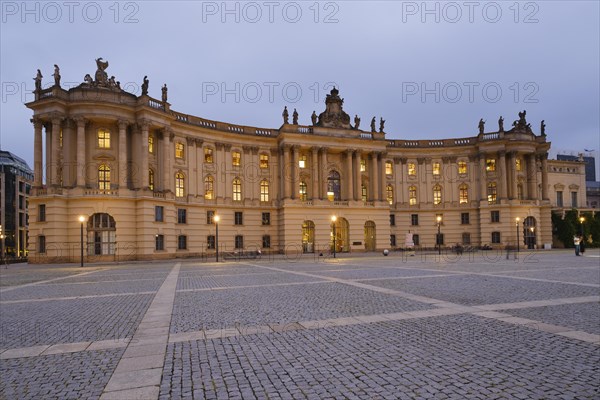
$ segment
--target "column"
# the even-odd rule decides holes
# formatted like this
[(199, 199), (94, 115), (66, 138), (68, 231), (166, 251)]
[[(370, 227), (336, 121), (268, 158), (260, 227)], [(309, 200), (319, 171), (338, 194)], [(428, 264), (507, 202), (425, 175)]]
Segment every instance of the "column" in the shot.
[(549, 200), (548, 189), (548, 169), (547, 162), (548, 154), (546, 153), (541, 156), (542, 172), (542, 200)]
[(126, 145), (127, 137), (127, 130), (128, 122), (124, 120), (118, 120), (119, 133), (119, 137), (118, 162), (119, 167), (118, 171), (119, 179), (119, 188), (123, 189), (127, 188), (127, 149)]
[(479, 176), (480, 182), (479, 181), (480, 187), (480, 200), (486, 200), (487, 198), (487, 186), (486, 163), (486, 155), (484, 154), (480, 154), (479, 156), (480, 170)]
[[(222, 168), (224, 180), (225, 196), (226, 199), (231, 200), (232, 198), (232, 188), (233, 176), (231, 176), (229, 172), (233, 170), (231, 155), (231, 144), (223, 144), (222, 149)], [(242, 191), (246, 190), (242, 184)]]
[(280, 150), (277, 148), (271, 148), (269, 154), (270, 154), (269, 165), (268, 174), (269, 172), (269, 200), (271, 201), (275, 199), (280, 201), (283, 197), (281, 185), (280, 172), (278, 175), (277, 171), (281, 171), (281, 159)]
[(538, 187), (538, 160), (539, 156), (534, 154), (532, 156), (531, 155), (533, 168), (532, 173), (532, 185), (533, 189), (532, 194), (532, 199), (536, 200), (539, 198)]
[(290, 171), (291, 175), (291, 199), (298, 199), (299, 183), (298, 176), (299, 170), (299, 166), (298, 164), (299, 160), (298, 155), (299, 145), (292, 145), (292, 158)]
[(532, 153), (527, 156), (527, 189), (528, 199), (535, 199), (536, 195), (536, 188), (534, 183), (536, 174), (535, 167), (535, 157)]
[(433, 178), (432, 171), (432, 159), (428, 157), (424, 159), (424, 167), (419, 167), (419, 173), (425, 178), (421, 182), (425, 181), (425, 185), (424, 189), (425, 193), (422, 193), (422, 197), (423, 201), (429, 203), (433, 204), (433, 189), (432, 176)]
[(85, 127), (86, 123), (85, 119), (81, 118), (77, 118), (75, 119), (77, 126), (77, 143), (76, 150), (77, 174), (76, 183), (78, 187), (84, 187), (85, 185), (86, 156), (85, 131)]
[(379, 201), (378, 197), (379, 189), (378, 182), (377, 163), (378, 155), (375, 151), (369, 154), (369, 165), (370, 187), (368, 199), (370, 201)]
[[(170, 166), (171, 150), (171, 136), (173, 135), (168, 129), (164, 129), (162, 133), (163, 157), (162, 156), (163, 186), (163, 191), (172, 191), (175, 189), (171, 187), (171, 170)], [(146, 161), (148, 152), (147, 149), (147, 140), (148, 136), (144, 134), (144, 131), (142, 131), (142, 141), (146, 144), (146, 148), (142, 151), (145, 155)], [(148, 170), (147, 163), (144, 168), (144, 172)], [(147, 178), (144, 183), (144, 187), (147, 187)]]
[(517, 152), (510, 152), (509, 163), (509, 167), (510, 189), (510, 197), (513, 199), (517, 199), (517, 175), (516, 166)]
[(378, 161), (379, 183), (379, 201), (387, 201), (386, 189), (387, 183), (386, 168), (385, 164), (387, 153), (380, 153), (378, 157)]
[(346, 200), (350, 201), (354, 199), (354, 190), (353, 179), (354, 181), (353, 166), (352, 159), (354, 150), (349, 149), (345, 151), (346, 161), (346, 167), (345, 180), (347, 181), (346, 190)]
[(283, 162), (281, 166), (282, 176), (281, 176), (283, 187), (283, 199), (290, 199), (290, 191), (291, 179), (290, 156), (290, 145), (282, 145), (283, 157)]
[(225, 191), (224, 187), (223, 187), (226, 175), (224, 170), (223, 149), (223, 143), (215, 142), (214, 163), (215, 167), (216, 165), (214, 176), (214, 183), (215, 199), (218, 197), (222, 199), (225, 198)]
[(354, 150), (353, 154), (354, 156), (354, 191), (353, 195), (355, 201), (361, 201), (362, 197), (362, 175), (360, 170), (361, 154), (360, 150)]
[(71, 118), (67, 118), (64, 123), (63, 130), (63, 140), (62, 144), (63, 160), (63, 178), (62, 176), (63, 186), (72, 187), (76, 184), (76, 174), (74, 166), (75, 164), (73, 159), (74, 151), (74, 146), (76, 146), (75, 126), (74, 122)]
[(313, 146), (311, 149), (311, 154), (312, 154), (311, 158), (312, 174), (312, 190), (311, 197), (314, 201), (319, 198), (319, 172), (318, 147)]
[(187, 136), (186, 141), (187, 145), (188, 167), (189, 174), (188, 175), (188, 183), (187, 185), (188, 189), (188, 193), (191, 197), (195, 197), (197, 193), (198, 181), (197, 177), (196, 144), (196, 140)]
[(506, 152), (501, 150), (498, 154), (499, 158), (499, 169), (497, 173), (498, 178), (499, 194), (499, 199), (507, 199), (507, 187), (508, 181), (507, 183), (506, 164)]
[(54, 117), (52, 120), (52, 137), (51, 141), (52, 151), (51, 149), (52, 155), (51, 176), (51, 185), (60, 185), (60, 178), (59, 174), (60, 168), (60, 135), (62, 118), (58, 117)]
[(253, 202), (256, 201), (257, 203), (260, 199), (260, 182), (262, 179), (260, 174), (260, 170), (259, 163), (260, 163), (259, 156), (259, 147), (254, 146), (250, 148), (251, 160), (252, 170), (251, 168), (252, 174), (250, 184), (252, 186), (251, 193), (251, 198)]
[(329, 149), (327, 147), (323, 147), (320, 149), (321, 155), (321, 159), (320, 168), (321, 176), (320, 180), (321, 184), (321, 188), (320, 199), (327, 199), (328, 172), (327, 163), (327, 154)]
[(197, 193), (198, 196), (203, 198), (205, 194), (204, 189), (204, 180), (203, 165), (204, 161), (203, 146), (203, 142), (200, 138), (195, 140), (196, 164), (193, 166), (196, 171), (197, 187), (198, 188)]
[(45, 171), (44, 172), (46, 184), (48, 186), (52, 184), (52, 180), (51, 171), (53, 160), (52, 155), (53, 157), (52, 146), (52, 126), (50, 122), (46, 122), (44, 125), (45, 133), (45, 163), (44, 167)]
[(252, 199), (254, 195), (254, 189), (258, 184), (255, 177), (248, 173), (253, 170), (244, 168), (246, 166), (253, 165), (252, 155), (250, 146), (242, 146), (242, 159), (240, 167), (233, 167), (240, 170), (241, 172), (239, 176), (242, 182), (242, 198), (244, 201), (248, 201)]
[(37, 188), (42, 187), (43, 161), (42, 136), (42, 124), (41, 120), (37, 118), (34, 118), (30, 120), (34, 126), (34, 179), (33, 186)]

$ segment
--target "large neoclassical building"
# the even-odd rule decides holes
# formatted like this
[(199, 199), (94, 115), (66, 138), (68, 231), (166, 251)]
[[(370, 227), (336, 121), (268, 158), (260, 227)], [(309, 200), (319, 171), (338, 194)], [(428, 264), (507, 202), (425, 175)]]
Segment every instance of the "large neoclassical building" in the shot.
[[(83, 224), (85, 255), (99, 260), (149, 259), (214, 255), (217, 237), (220, 253), (259, 250), (272, 253), (329, 252), (334, 241), (338, 252), (371, 251), (404, 247), (406, 234), (410, 232), (417, 247), (432, 248), (439, 242), (444, 248), (460, 243), (464, 245), (502, 247), (519, 243), (538, 249), (552, 242), (551, 211), (548, 153), (550, 145), (543, 131), (534, 135), (523, 111), (509, 130), (500, 125), (494, 132), (485, 132), (481, 123), (479, 135), (452, 139), (428, 140), (387, 140), (383, 121), (364, 130), (343, 109), (343, 100), (334, 88), (325, 100), (325, 111), (311, 116), (311, 125), (300, 125), (295, 111), (290, 119), (286, 108), (283, 114), (284, 123), (278, 129), (251, 127), (205, 119), (172, 111), (164, 86), (161, 100), (148, 96), (148, 81), (143, 83), (141, 97), (126, 92), (104, 71), (109, 64), (99, 59), (94, 79), (89, 74), (80, 86), (66, 90), (61, 88), (58, 67), (55, 72), (53, 86), (42, 90), (40, 73), (36, 81), (35, 100), (26, 105), (33, 111), (34, 141), (34, 180), (30, 206), (30, 261), (35, 262), (78, 261), (80, 252), (80, 229)], [(562, 190), (575, 191), (585, 202), (585, 189), (557, 183)]]

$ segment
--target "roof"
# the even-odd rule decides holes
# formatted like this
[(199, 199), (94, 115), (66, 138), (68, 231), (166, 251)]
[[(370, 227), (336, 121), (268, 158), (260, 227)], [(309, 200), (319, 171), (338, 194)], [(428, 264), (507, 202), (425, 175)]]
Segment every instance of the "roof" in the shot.
[(0, 150), (0, 166), (11, 166), (16, 168), (27, 173), (32, 174), (33, 172), (24, 159), (17, 156), (10, 152)]

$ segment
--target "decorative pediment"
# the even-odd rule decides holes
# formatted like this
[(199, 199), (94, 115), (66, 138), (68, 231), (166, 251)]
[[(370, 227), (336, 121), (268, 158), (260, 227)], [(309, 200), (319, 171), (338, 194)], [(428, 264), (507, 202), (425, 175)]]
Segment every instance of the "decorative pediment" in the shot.
[(554, 185), (555, 190), (561, 191), (563, 190), (565, 186), (563, 184), (559, 183), (558, 183)]
[(579, 185), (574, 184), (570, 184), (572, 185), (569, 185), (569, 189), (573, 191), (575, 191), (579, 190)]

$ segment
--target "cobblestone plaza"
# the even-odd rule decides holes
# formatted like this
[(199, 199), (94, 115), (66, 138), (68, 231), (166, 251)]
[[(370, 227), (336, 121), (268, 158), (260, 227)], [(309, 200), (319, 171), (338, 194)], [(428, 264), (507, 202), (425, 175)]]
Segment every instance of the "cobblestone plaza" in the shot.
[(198, 259), (112, 265), (94, 264), (81, 268), (71, 265), (12, 265), (0, 271), (0, 314), (2, 329), (0, 340), (0, 399), (181, 399), (469, 399), (600, 399), (600, 253), (589, 249), (584, 257), (575, 257), (571, 251), (521, 252), (518, 259), (496, 251), (457, 255), (418, 254), (411, 258), (395, 252), (388, 257), (373, 254), (336, 258), (307, 255), (216, 263)]

